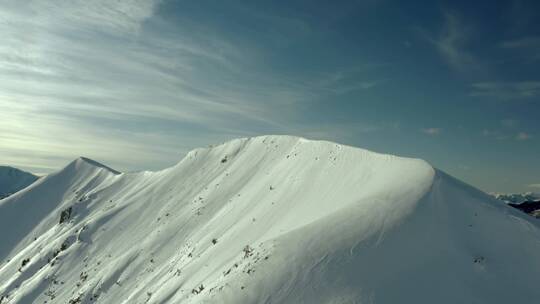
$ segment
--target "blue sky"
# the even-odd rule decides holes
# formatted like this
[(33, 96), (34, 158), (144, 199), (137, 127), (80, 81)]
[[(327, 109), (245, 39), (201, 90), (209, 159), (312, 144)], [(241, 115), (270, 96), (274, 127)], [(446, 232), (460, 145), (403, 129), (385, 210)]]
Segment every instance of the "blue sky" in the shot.
[(540, 191), (540, 5), (535, 1), (421, 1), (366, 0), (362, 1), (181, 1), (122, 0), (68, 1), (38, 0), (26, 3), (7, 0), (0, 3), (0, 146), (1, 162), (40, 173), (55, 171), (79, 155), (90, 157), (123, 171), (161, 169), (176, 163), (191, 149), (239, 137), (267, 134), (289, 134), (334, 141), (386, 153), (423, 158), (437, 167), (486, 191), (509, 192)]

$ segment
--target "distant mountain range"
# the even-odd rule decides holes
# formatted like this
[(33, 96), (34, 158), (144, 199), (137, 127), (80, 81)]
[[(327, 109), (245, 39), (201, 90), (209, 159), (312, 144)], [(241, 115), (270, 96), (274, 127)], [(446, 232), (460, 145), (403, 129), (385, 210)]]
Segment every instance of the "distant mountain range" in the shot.
[(519, 204), (528, 201), (532, 201), (539, 200), (540, 198), (540, 193), (527, 192), (525, 193), (518, 193), (510, 194), (498, 193), (494, 193), (493, 196), (498, 199), (506, 202), (509, 203)]
[(493, 194), (494, 197), (498, 199), (503, 201), (509, 205), (524, 212), (537, 218), (540, 218), (540, 193), (526, 192), (528, 193), (506, 194)]
[(38, 177), (30, 173), (23, 171), (19, 169), (7, 166), (0, 166), (0, 199), (4, 198), (20, 190), (25, 188), (31, 184), (38, 179)]

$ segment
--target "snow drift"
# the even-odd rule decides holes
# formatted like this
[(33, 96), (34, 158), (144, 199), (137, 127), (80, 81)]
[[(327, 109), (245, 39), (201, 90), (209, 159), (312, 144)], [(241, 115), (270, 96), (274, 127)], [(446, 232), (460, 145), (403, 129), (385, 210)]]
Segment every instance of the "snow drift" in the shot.
[(396, 157), (332, 143), (285, 136), (265, 136), (248, 139), (238, 139), (215, 147), (193, 150), (176, 166), (157, 172), (120, 173), (88, 159), (77, 159), (59, 172), (43, 178), (28, 188), (0, 202), (0, 303), (175, 303), (536, 303), (540, 297), (536, 281), (540, 276), (540, 227), (535, 220), (495, 199), (433, 168), (422, 160)]

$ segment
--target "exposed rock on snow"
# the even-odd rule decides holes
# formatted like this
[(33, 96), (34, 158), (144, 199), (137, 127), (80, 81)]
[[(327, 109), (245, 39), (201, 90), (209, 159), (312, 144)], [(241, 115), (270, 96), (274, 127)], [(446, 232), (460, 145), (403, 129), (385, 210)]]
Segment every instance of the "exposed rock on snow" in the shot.
[(536, 200), (538, 201), (526, 201), (518, 204), (510, 203), (508, 204), (511, 206), (535, 217), (540, 218), (540, 200)]
[[(178, 165), (158, 172), (119, 173), (96, 162), (81, 158), (0, 203), (0, 303), (218, 303), (535, 303), (540, 296), (536, 281), (540, 275), (540, 227), (535, 220), (497, 200), (433, 168), (424, 161), (380, 154), (332, 143), (285, 136), (266, 136), (234, 140), (216, 147), (191, 151)], [(17, 217), (24, 210), (25, 217)]]

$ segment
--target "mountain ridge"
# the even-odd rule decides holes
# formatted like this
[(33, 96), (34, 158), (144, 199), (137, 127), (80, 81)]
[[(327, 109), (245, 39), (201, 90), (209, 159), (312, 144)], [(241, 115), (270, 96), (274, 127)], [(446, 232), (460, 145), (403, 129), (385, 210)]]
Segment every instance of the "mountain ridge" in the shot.
[(231, 141), (214, 147), (193, 150), (174, 166), (160, 171), (114, 174), (101, 168), (69, 166), (0, 204), (0, 225), (20, 209), (6, 210), (6, 206), (33, 205), (35, 198), (45, 199), (47, 207), (25, 226), (8, 226), (17, 236), (0, 246), (0, 293), (6, 300), (0, 303), (65, 302), (146, 303), (394, 303), (398, 302), (433, 303), (479, 302), (500, 303), (514, 302), (527, 303), (540, 296), (533, 279), (540, 274), (540, 228), (519, 212), (434, 168), (425, 161), (381, 154), (333, 143), (283, 136), (265, 136)]

